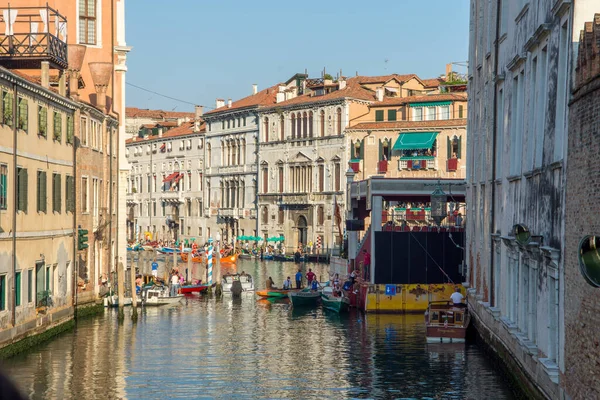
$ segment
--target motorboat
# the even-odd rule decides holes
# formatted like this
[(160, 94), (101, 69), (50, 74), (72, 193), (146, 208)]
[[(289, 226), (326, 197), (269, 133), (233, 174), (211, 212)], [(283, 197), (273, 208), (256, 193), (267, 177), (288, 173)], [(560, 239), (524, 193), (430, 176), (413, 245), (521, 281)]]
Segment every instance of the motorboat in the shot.
[(174, 296), (170, 296), (169, 289), (167, 286), (155, 286), (157, 285), (151, 287), (142, 289), (142, 304), (145, 306), (157, 306), (173, 304), (179, 303), (185, 296), (182, 294), (178, 294)]
[(205, 284), (198, 284), (194, 285), (184, 285), (180, 287), (179, 292), (179, 293), (183, 294), (192, 293), (196, 292), (201, 293), (207, 292), (210, 286), (211, 285)]
[(321, 291), (313, 291), (309, 289), (305, 289), (300, 291), (290, 292), (288, 295), (291, 301), (294, 308), (301, 307), (316, 307), (321, 296)]
[(342, 295), (340, 296), (335, 296), (333, 290), (331, 286), (323, 288), (321, 295), (321, 299), (323, 307), (324, 308), (334, 311), (338, 313), (347, 312), (349, 308), (350, 304), (350, 299)]
[(220, 259), (220, 263), (236, 263), (238, 256), (237, 254), (233, 254), (233, 255), (225, 257), (221, 257)]
[(465, 342), (466, 335), (468, 326), (470, 321), (470, 317), (467, 306), (462, 304), (454, 304), (450, 301), (435, 301), (429, 303), (428, 308), (425, 315), (427, 343), (461, 343)]
[(230, 293), (232, 285), (234, 281), (239, 281), (241, 284), (243, 292), (252, 292), (255, 290), (253, 280), (251, 275), (247, 274), (241, 274), (235, 273), (237, 274), (226, 274), (222, 276), (222, 289), (223, 293)]
[(260, 297), (267, 298), (286, 298), (290, 292), (298, 291), (298, 289), (276, 289), (272, 288), (274, 289), (267, 289), (256, 291), (256, 295)]

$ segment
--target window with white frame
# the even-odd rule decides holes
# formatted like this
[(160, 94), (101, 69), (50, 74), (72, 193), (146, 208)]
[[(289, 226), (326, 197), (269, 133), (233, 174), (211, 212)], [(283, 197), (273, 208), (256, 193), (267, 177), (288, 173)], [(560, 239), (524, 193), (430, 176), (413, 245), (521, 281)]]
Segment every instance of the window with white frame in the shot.
[(97, 0), (79, 0), (79, 41), (81, 44), (96, 45), (97, 43)]
[(86, 117), (81, 117), (80, 124), (80, 135), (81, 145), (84, 146), (88, 146), (88, 118)]
[(440, 119), (442, 120), (446, 120), (450, 119), (450, 106), (441, 106), (440, 109)]
[(436, 107), (426, 107), (426, 115), (425, 120), (429, 121), (432, 120), (436, 120)]
[(422, 121), (423, 119), (423, 108), (421, 107), (417, 107), (412, 109), (413, 113), (413, 120), (416, 121)]

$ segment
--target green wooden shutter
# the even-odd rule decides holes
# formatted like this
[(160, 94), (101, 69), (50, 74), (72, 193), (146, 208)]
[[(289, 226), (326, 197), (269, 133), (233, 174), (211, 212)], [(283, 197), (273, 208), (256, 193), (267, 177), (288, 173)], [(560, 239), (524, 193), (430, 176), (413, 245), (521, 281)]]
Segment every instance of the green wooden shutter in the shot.
[(38, 134), (41, 136), (47, 137), (47, 110), (45, 107), (39, 106), (38, 113)]
[(376, 110), (375, 119), (377, 121), (383, 121), (384, 119), (384, 111), (382, 110)]
[(31, 303), (33, 300), (33, 271), (34, 270), (30, 269), (27, 272), (27, 295), (28, 303)]
[(460, 160), (461, 156), (462, 141), (462, 137), (458, 137), (458, 141), (457, 158), (459, 158)]
[(74, 196), (73, 193), (73, 177), (71, 176), (66, 176), (65, 193), (65, 197), (66, 201), (65, 206), (65, 211), (68, 212), (73, 212), (72, 205), (72, 200)]
[(17, 200), (18, 210), (23, 212), (27, 212), (28, 179), (27, 170), (23, 168), (19, 168), (17, 172), (18, 172), (17, 179), (18, 190), (17, 194), (18, 198)]
[(396, 121), (397, 119), (397, 110), (393, 109), (389, 109), (391, 110), (388, 110), (388, 121)]
[(60, 213), (61, 211), (61, 176), (60, 174), (53, 174), (53, 211), (56, 212)]
[(2, 275), (1, 277), (0, 275), (0, 311), (2, 311), (6, 309), (6, 275)]
[(18, 128), (23, 130), (27, 132), (28, 128), (28, 103), (26, 99), (20, 98), (19, 99), (18, 120)]
[(447, 137), (447, 159), (450, 159), (452, 155), (452, 142), (450, 138), (451, 137)]
[(46, 171), (38, 171), (38, 212), (47, 212), (47, 188)]
[(359, 158), (362, 159), (364, 159), (364, 146), (365, 140), (363, 139), (360, 143), (360, 154)]
[(20, 306), (21, 304), (21, 272), (16, 272), (15, 277), (15, 306)]
[(53, 117), (54, 139), (60, 142), (62, 137), (62, 117), (60, 113), (56, 112), (54, 112)]
[(0, 209), (5, 210), (7, 209), (7, 174), (8, 172), (6, 166), (2, 166), (3, 170), (2, 169), (2, 173), (0, 176)]
[(379, 161), (383, 160), (383, 144), (380, 138), (379, 140)]
[(12, 127), (13, 119), (13, 97), (12, 93), (6, 91), (3, 97), (4, 98), (3, 111), (3, 123)]
[(66, 142), (69, 144), (73, 144), (74, 130), (74, 123), (73, 116), (68, 115), (67, 120), (67, 133)]

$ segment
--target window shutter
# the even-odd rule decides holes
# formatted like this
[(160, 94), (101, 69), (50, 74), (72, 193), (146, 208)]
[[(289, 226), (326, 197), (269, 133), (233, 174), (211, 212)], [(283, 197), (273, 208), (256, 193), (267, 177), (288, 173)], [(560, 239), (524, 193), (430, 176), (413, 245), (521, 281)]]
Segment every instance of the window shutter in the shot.
[(383, 145), (381, 139), (379, 139), (379, 161), (383, 160)]
[(4, 98), (4, 110), (3, 120), (5, 124), (11, 126), (12, 128), (13, 118), (13, 97), (12, 93), (6, 92)]
[(383, 121), (384, 119), (384, 111), (382, 110), (376, 110), (375, 119), (377, 121)]
[(463, 137), (458, 137), (458, 141), (457, 158), (461, 159), (459, 158), (461, 158), (462, 138)]
[(388, 121), (396, 121), (397, 119), (397, 111), (392, 109), (391, 109), (389, 110), (388, 111)]
[(364, 159), (364, 146), (365, 140), (363, 139), (360, 143), (360, 157), (358, 158), (363, 159)]
[(7, 172), (8, 174), (7, 168), (3, 165), (3, 170), (1, 175), (0, 176), (0, 209), (6, 210), (7, 208)]
[(450, 159), (452, 155), (452, 142), (450, 138), (451, 137), (447, 137), (447, 159)]
[(66, 140), (68, 144), (73, 144), (74, 128), (74, 123), (73, 116), (68, 116), (67, 119), (67, 136)]
[(27, 198), (28, 192), (27, 188), (28, 182), (27, 169), (20, 168), (18, 175), (18, 208), (20, 211), (27, 212)]
[(54, 211), (60, 213), (62, 208), (62, 204), (61, 181), (61, 175), (59, 174), (55, 174), (54, 177), (54, 183), (56, 187), (55, 194), (55, 200), (54, 198), (55, 207)]
[(18, 120), (18, 127), (23, 130), (26, 131), (28, 130), (28, 104), (26, 99), (21, 98), (19, 99)]
[(44, 107), (40, 106), (39, 108), (38, 115), (38, 126), (39, 135), (46, 137), (47, 137), (47, 109)]
[(351, 140), (350, 145), (351, 152), (350, 157), (350, 159), (353, 159), (354, 157), (354, 142), (355, 141)]
[(56, 112), (54, 112), (53, 117), (54, 139), (60, 142), (61, 141), (62, 133), (62, 117), (60, 113)]

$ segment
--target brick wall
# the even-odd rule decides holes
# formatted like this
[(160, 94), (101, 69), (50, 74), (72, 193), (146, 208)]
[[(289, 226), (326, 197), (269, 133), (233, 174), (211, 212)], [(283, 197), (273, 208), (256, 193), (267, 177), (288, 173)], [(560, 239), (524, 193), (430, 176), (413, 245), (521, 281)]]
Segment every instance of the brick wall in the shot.
[(593, 287), (584, 280), (579, 268), (578, 251), (580, 240), (587, 235), (600, 235), (600, 49), (600, 14), (596, 14), (593, 22), (586, 23), (585, 28), (581, 33), (572, 101), (570, 105), (567, 174), (565, 246), (565, 370), (562, 385), (569, 397), (575, 399), (584, 399), (600, 398), (600, 381), (598, 374), (600, 367), (600, 288)]

